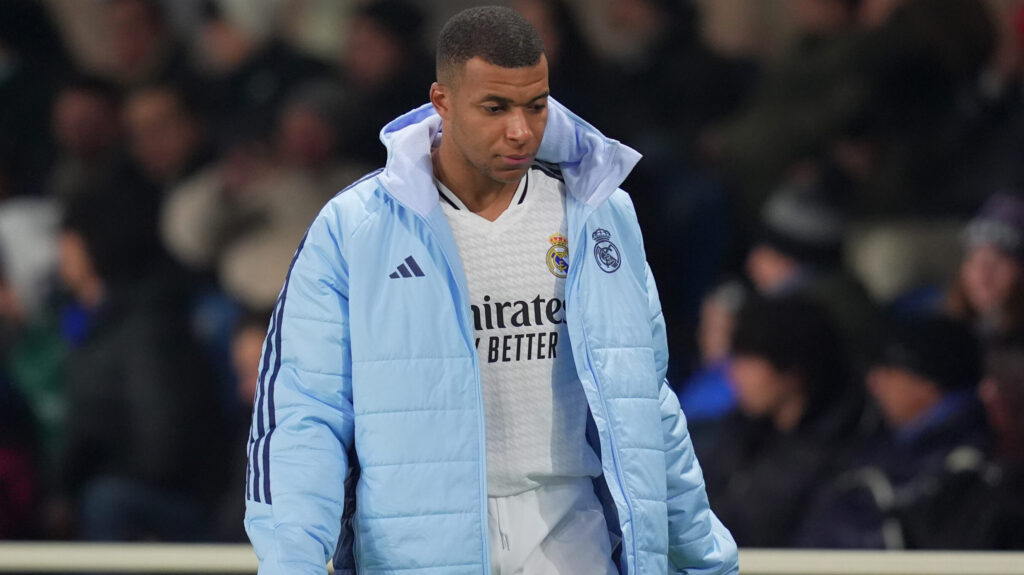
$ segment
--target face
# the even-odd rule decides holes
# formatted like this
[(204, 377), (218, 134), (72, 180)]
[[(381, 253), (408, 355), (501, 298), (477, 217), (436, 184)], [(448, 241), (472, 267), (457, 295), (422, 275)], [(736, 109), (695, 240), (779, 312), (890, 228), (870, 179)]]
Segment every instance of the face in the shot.
[(332, 127), (318, 114), (307, 109), (297, 107), (286, 111), (282, 116), (278, 133), (279, 152), (286, 163), (301, 168), (317, 169), (330, 161), (335, 148), (335, 137)]
[(788, 372), (781, 371), (764, 358), (750, 355), (736, 355), (730, 366), (730, 381), (735, 391), (738, 405), (743, 414), (753, 417), (763, 417), (772, 415), (796, 394), (800, 393), (800, 387), (796, 377)]
[(544, 0), (513, 0), (509, 6), (521, 14), (537, 31), (543, 44), (546, 56), (551, 64), (557, 66), (561, 45), (561, 36), (558, 30), (552, 4)]
[(913, 421), (941, 399), (941, 392), (929, 381), (905, 369), (880, 365), (869, 372), (867, 378), (867, 387), (881, 409), (884, 417), (890, 426), (898, 427)]
[(346, 70), (357, 86), (368, 89), (382, 85), (390, 80), (401, 71), (404, 55), (402, 47), (394, 37), (370, 18), (356, 18), (352, 22), (343, 59)]
[(789, 5), (794, 22), (801, 31), (809, 33), (828, 33), (846, 26), (852, 17), (843, 0), (792, 0)]
[(795, 261), (772, 248), (764, 245), (760, 245), (753, 248), (746, 259), (746, 270), (749, 277), (759, 292), (765, 294), (770, 294), (775, 292), (785, 284), (793, 275), (799, 271), (798, 266)]
[(1016, 290), (1022, 289), (1022, 265), (1014, 258), (989, 245), (981, 245), (972, 249), (962, 264), (961, 277), (966, 297), (972, 308), (982, 314), (999, 313), (1011, 299)]
[(145, 73), (145, 68), (154, 60), (163, 40), (162, 30), (142, 1), (123, 0), (110, 4), (108, 10), (109, 40), (120, 74), (129, 79)]
[(435, 83), (431, 89), (431, 100), (443, 121), (441, 160), (443, 169), (454, 176), (492, 186), (516, 183), (523, 177), (533, 162), (542, 140), (547, 121), (548, 65), (543, 55), (538, 65), (521, 68), (503, 68), (475, 58), (468, 61), (449, 84)]
[(176, 96), (169, 92), (156, 90), (141, 93), (132, 98), (126, 109), (126, 121), (132, 154), (149, 176), (159, 181), (170, 179), (178, 175), (190, 160), (199, 143), (198, 126), (182, 108)]
[(55, 103), (53, 113), (53, 127), (55, 138), (63, 150), (76, 157), (89, 158), (110, 150), (116, 145), (119, 134), (117, 121), (118, 115), (117, 110), (102, 98), (81, 90), (69, 90), (59, 95)]

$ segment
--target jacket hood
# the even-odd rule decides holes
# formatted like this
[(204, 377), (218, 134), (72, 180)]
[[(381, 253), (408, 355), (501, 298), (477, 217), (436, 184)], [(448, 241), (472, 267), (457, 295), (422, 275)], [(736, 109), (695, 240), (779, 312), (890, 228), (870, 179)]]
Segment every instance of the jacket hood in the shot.
[[(641, 157), (639, 153), (614, 139), (607, 138), (595, 128), (574, 114), (554, 99), (549, 97), (549, 114), (544, 136), (537, 156), (538, 160), (560, 165), (568, 192), (579, 201), (590, 207), (596, 207), (609, 197), (622, 183)], [(440, 136), (442, 123), (432, 104), (428, 103), (395, 119), (382, 129), (380, 137), (388, 151), (386, 166), (380, 177), (384, 186), (394, 198), (425, 217), (438, 203), (438, 197), (434, 190), (430, 149)]]

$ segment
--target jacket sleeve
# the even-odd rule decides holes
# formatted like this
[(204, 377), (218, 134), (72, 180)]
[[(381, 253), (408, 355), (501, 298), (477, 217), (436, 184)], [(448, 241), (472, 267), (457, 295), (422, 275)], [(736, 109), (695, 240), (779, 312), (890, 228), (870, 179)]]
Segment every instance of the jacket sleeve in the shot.
[(348, 469), (347, 452), (353, 441), (353, 413), (351, 387), (351, 360), (348, 317), (348, 271), (338, 239), (328, 220), (329, 208), (316, 219), (297, 250), (274, 311), (264, 347), (249, 444), (245, 526), (260, 562), (259, 575), (304, 573), (322, 575), (339, 536), (344, 500), (344, 482)]
[(669, 527), (669, 564), (673, 572), (691, 575), (725, 575), (739, 572), (737, 546), (731, 534), (710, 508), (701, 469), (695, 455), (685, 420), (676, 396), (665, 379), (668, 355), (664, 320), (655, 282), (648, 265), (647, 278), (657, 372), (662, 381), (660, 391), (661, 415), (665, 444), (667, 476), (667, 499)]

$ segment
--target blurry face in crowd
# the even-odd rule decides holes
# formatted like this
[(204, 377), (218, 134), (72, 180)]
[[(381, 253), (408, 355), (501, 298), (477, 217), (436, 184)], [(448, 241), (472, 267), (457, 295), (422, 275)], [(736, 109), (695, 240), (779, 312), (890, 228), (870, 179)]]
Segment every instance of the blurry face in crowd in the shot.
[(235, 335), (232, 341), (231, 352), (232, 364), (238, 384), (238, 398), (245, 406), (253, 404), (258, 383), (259, 369), (263, 343), (266, 333), (265, 329), (250, 327), (241, 330)]
[(846, 5), (845, 0), (790, 0), (790, 9), (794, 22), (801, 32), (813, 34), (826, 34), (843, 28), (849, 24), (853, 17)]
[(356, 86), (365, 89), (375, 88), (392, 80), (403, 68), (404, 51), (398, 40), (373, 20), (363, 17), (352, 20), (343, 60), (345, 69)]
[(62, 92), (55, 102), (53, 114), (53, 129), (56, 141), (64, 151), (75, 157), (89, 159), (111, 150), (117, 145), (119, 135), (118, 112), (112, 104), (101, 97), (88, 91), (71, 89)]
[(1019, 261), (990, 245), (981, 245), (972, 249), (963, 262), (961, 269), (961, 278), (966, 298), (973, 309), (983, 315), (994, 314), (1003, 311), (1006, 304), (1012, 300), (1015, 292), (1024, 288), (1024, 269)]
[(283, 160), (293, 167), (312, 169), (321, 167), (332, 159), (336, 143), (336, 137), (332, 128), (320, 115), (306, 108), (295, 106), (285, 111), (281, 119), (278, 136), (278, 143)]
[(476, 182), (481, 190), (516, 183), (524, 176), (535, 158), (545, 131), (548, 111), (548, 68), (546, 58), (542, 56), (535, 66), (519, 68), (505, 68), (488, 63), (477, 57), (470, 59), (448, 84), (435, 83), (431, 89), (431, 100), (443, 120), (443, 145), (451, 149), (442, 152), (443, 169), (456, 178)]
[(133, 96), (126, 106), (125, 118), (132, 154), (149, 177), (161, 183), (179, 176), (196, 152), (200, 142), (200, 130), (198, 124), (183, 108), (176, 94), (169, 91), (156, 89), (144, 91)]
[(881, 409), (885, 419), (890, 426), (898, 427), (912, 422), (941, 400), (942, 392), (931, 382), (903, 368), (887, 366), (876, 366), (867, 375), (867, 388)]
[(754, 247), (748, 255), (746, 262), (746, 270), (749, 278), (760, 293), (767, 294), (774, 293), (790, 280), (799, 270), (799, 266), (793, 259), (766, 245), (759, 245)]
[(543, 0), (514, 0), (509, 6), (520, 13), (536, 30), (542, 41), (546, 57), (551, 65), (557, 66), (561, 45), (561, 37), (557, 28), (551, 4)]
[(862, 0), (859, 10), (859, 19), (863, 25), (873, 28), (883, 25), (889, 18), (894, 10), (909, 0)]
[(107, 15), (109, 39), (117, 75), (124, 81), (136, 81), (144, 78), (149, 68), (158, 60), (160, 51), (165, 40), (162, 26), (144, 2), (137, 0), (117, 0), (109, 4)]
[(774, 416), (795, 398), (802, 395), (802, 386), (798, 377), (792, 373), (780, 370), (763, 357), (742, 354), (735, 357), (730, 366), (730, 380), (736, 394), (738, 406), (743, 413), (754, 418)]

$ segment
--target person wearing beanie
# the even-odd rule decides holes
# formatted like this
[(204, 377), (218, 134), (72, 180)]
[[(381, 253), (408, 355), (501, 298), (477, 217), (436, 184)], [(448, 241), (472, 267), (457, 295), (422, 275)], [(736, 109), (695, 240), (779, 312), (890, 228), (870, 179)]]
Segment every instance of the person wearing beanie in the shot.
[(842, 267), (842, 256), (847, 227), (847, 217), (830, 195), (841, 183), (833, 180), (826, 174), (814, 174), (792, 179), (781, 186), (769, 199), (762, 210), (760, 228), (745, 263), (746, 272), (757, 292), (766, 297), (797, 295), (810, 298), (823, 306), (833, 318), (849, 346), (849, 359), (857, 369), (874, 353), (874, 345), (880, 333), (881, 315), (877, 306), (861, 283)]
[(980, 347), (967, 326), (956, 320), (940, 315), (924, 315), (905, 319), (894, 325), (880, 355), (866, 378), (867, 389), (878, 406), (885, 425), (881, 431), (846, 456), (842, 472), (819, 492), (796, 541), (802, 546), (833, 548), (875, 548), (900, 549), (913, 547), (915, 543), (907, 534), (901, 513), (924, 497), (949, 467), (958, 464), (958, 454), (966, 450), (984, 451), (990, 441), (990, 435), (976, 391), (981, 374)]
[(1007, 337), (1024, 331), (1024, 198), (1019, 193), (1001, 192), (990, 197), (966, 227), (963, 234), (965, 253), (948, 299), (948, 308), (953, 315), (971, 324), (977, 334), (985, 341)]
[(815, 485), (826, 480), (835, 453), (854, 433), (862, 405), (857, 388), (849, 379), (842, 339), (829, 316), (820, 306), (806, 299), (790, 297), (747, 302), (739, 312), (732, 338), (730, 380), (736, 395), (737, 410), (724, 421), (716, 439), (698, 453), (703, 466), (710, 501), (734, 534), (739, 545), (753, 547), (789, 547), (805, 501)]
[(993, 431), (994, 440), (989, 451), (964, 450), (956, 457), (956, 465), (949, 466), (928, 493), (900, 514), (909, 539), (916, 548), (937, 549), (1024, 550), (1024, 340), (1017, 338), (996, 343), (986, 355), (985, 373), (977, 391)]

